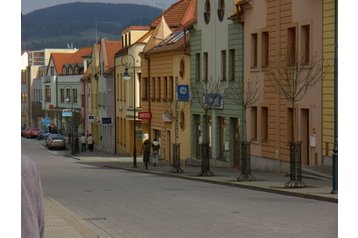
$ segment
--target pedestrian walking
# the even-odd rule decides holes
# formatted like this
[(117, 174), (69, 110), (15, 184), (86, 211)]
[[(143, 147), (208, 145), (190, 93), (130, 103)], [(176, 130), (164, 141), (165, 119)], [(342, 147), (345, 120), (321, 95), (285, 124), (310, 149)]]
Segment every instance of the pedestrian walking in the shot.
[(89, 151), (92, 152), (93, 152), (94, 145), (95, 143), (94, 139), (91, 134), (91, 132), (87, 138), (87, 142)]
[(43, 194), (41, 180), (35, 164), (30, 158), (24, 155), (21, 155), (21, 238), (44, 238), (44, 215)]
[(82, 152), (86, 152), (86, 143), (87, 139), (84, 133), (83, 133), (81, 137), (80, 138), (81, 148)]
[(153, 166), (155, 166), (159, 165), (159, 154), (160, 146), (158, 138), (155, 138), (152, 144), (152, 148), (153, 160)]
[(143, 160), (145, 167), (145, 169), (148, 169), (148, 166), (150, 158), (151, 147), (151, 143), (149, 139), (146, 139), (143, 143), (142, 148)]

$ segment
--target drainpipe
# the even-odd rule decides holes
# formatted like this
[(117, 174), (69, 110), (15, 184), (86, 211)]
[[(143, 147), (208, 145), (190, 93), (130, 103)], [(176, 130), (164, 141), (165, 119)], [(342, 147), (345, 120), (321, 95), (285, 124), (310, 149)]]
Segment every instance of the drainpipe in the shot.
[(114, 98), (113, 96), (114, 102), (114, 116), (115, 132), (114, 139), (115, 143), (114, 148), (114, 154), (117, 154), (117, 122), (117, 102), (116, 97), (117, 87), (116, 89), (117, 81), (116, 66), (115, 59), (116, 61), (116, 56), (114, 56), (114, 77)]
[[(145, 59), (146, 59), (148, 63), (147, 63), (148, 79), (149, 80), (148, 87), (149, 85), (148, 90), (148, 109), (150, 113), (151, 111), (151, 94), (150, 96), (151, 82), (150, 84), (151, 80), (150, 67), (150, 62), (151, 62), (149, 57), (145, 55)], [(149, 124), (148, 122), (149, 128), (149, 140), (151, 140), (151, 119), (149, 119)]]
[(332, 165), (332, 179), (332, 194), (338, 194), (338, 64), (338, 11), (338, 0), (335, 0), (335, 40), (334, 45), (335, 49), (334, 56), (334, 144), (333, 153), (332, 160), (333, 158)]

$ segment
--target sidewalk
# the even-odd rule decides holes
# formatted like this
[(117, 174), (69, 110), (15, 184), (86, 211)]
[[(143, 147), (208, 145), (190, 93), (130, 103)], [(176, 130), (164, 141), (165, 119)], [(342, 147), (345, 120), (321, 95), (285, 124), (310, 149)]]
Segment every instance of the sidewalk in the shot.
[(210, 168), (215, 176), (203, 177), (197, 176), (200, 170), (200, 166), (188, 166), (182, 165), (183, 173), (171, 173), (172, 167), (168, 165), (166, 161), (161, 161), (158, 167), (149, 166), (149, 170), (145, 170), (141, 156), (137, 157), (137, 168), (133, 168), (133, 158), (126, 155), (116, 155), (100, 151), (88, 152), (80, 153), (74, 156), (70, 155), (69, 156), (80, 161), (80, 163), (84, 163), (96, 166), (121, 169), (138, 172), (149, 173), (163, 176), (167, 176), (193, 180), (231, 186), (282, 194), (319, 200), (338, 203), (338, 194), (331, 194), (332, 188), (332, 184), (330, 172), (330, 168), (304, 168), (307, 173), (303, 173), (303, 181), (306, 185), (305, 188), (285, 188), (284, 184), (290, 180), (286, 173), (279, 173), (259, 172), (253, 171), (252, 174), (256, 180), (250, 181), (239, 182), (235, 180), (240, 176), (240, 171), (232, 168)]
[[(256, 180), (247, 182), (237, 182), (236, 178), (240, 176), (240, 171), (232, 168), (210, 168), (215, 176), (205, 177), (197, 176), (201, 168), (197, 166), (188, 166), (182, 165), (183, 173), (171, 173), (172, 167), (167, 164), (166, 161), (160, 161), (158, 167), (149, 166), (148, 171), (144, 168), (141, 155), (137, 159), (137, 168), (133, 168), (133, 158), (126, 155), (116, 155), (99, 151), (89, 152), (80, 153), (74, 156), (69, 153), (66, 156), (76, 159), (80, 163), (96, 166), (109, 168), (122, 169), (130, 171), (154, 174), (160, 176), (167, 176), (204, 182), (256, 190), (318, 200), (323, 201), (338, 203), (338, 194), (331, 194), (332, 186), (332, 182), (329, 178), (329, 168), (319, 169), (319, 172), (315, 173), (315, 168), (307, 169), (309, 174), (303, 176), (303, 181), (307, 187), (298, 189), (288, 188), (284, 188), (284, 184), (289, 181), (289, 177), (285, 174), (281, 173), (255, 172), (252, 173)], [(93, 231), (83, 224), (64, 207), (52, 198), (45, 197), (45, 237), (52, 238), (60, 238), (64, 237), (71, 238), (84, 237), (88, 238), (95, 237), (100, 237)]]

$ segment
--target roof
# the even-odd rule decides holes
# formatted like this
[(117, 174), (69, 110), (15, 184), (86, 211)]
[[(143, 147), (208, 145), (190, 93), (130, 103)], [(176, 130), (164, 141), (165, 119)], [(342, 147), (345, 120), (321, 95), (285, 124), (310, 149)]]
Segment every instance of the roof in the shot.
[[(176, 28), (180, 27), (184, 23), (188, 22), (190, 18), (194, 15), (196, 16), (196, 0), (180, 0), (172, 5), (165, 11), (163, 13), (165, 19), (167, 23), (170, 28)], [(161, 16), (158, 16), (150, 25), (151, 28), (155, 28), (161, 21)]]
[(117, 40), (118, 41), (109, 40), (105, 40), (105, 45), (107, 57), (108, 67), (110, 68), (114, 66), (114, 57), (115, 53), (119, 51), (120, 50), (122, 45), (121, 41)]
[(147, 54), (153, 54), (161, 52), (177, 50), (184, 50), (188, 44), (190, 38), (189, 31), (187, 30), (177, 30), (171, 34), (163, 40), (153, 48), (144, 53)]
[(163, 15), (162, 15), (160, 23), (157, 25), (150, 38), (143, 50), (145, 52), (153, 48), (154, 47), (169, 35), (172, 33), (172, 32), (168, 26)]
[(53, 60), (54, 64), (57, 74), (61, 75), (62, 73), (63, 66), (67, 64), (82, 64), (84, 59), (82, 59), (86, 56), (90, 55), (92, 51), (92, 47), (83, 47), (85, 48), (81, 48), (74, 53), (52, 53), (51, 56)]

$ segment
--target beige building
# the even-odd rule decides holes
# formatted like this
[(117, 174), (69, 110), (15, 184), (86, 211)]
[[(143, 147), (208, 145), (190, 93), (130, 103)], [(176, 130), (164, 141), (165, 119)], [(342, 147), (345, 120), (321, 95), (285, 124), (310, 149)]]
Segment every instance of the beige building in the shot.
[(295, 139), (302, 141), (302, 165), (320, 165), (322, 161), (322, 88), (320, 82), (311, 87), (300, 101), (296, 102), (296, 109), (294, 114), (292, 105), (284, 98), (282, 93), (279, 95), (272, 81), (272, 72), (276, 69), (284, 70), (284, 65), (277, 65), (290, 57), (295, 59), (296, 64), (303, 75), (307, 73), (311, 64), (322, 59), (322, 1), (302, 0), (298, 1), (290, 0), (275, 0), (269, 1), (259, 0), (257, 1), (236, 1), (236, 6), (244, 26), (244, 79), (253, 80), (257, 79), (264, 88), (262, 98), (252, 107), (247, 115), (248, 128), (247, 138), (251, 139), (252, 167), (256, 169), (283, 170), (288, 171), (289, 151), (289, 142), (292, 138), (292, 120), (297, 122)]

